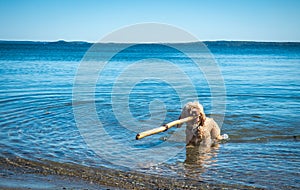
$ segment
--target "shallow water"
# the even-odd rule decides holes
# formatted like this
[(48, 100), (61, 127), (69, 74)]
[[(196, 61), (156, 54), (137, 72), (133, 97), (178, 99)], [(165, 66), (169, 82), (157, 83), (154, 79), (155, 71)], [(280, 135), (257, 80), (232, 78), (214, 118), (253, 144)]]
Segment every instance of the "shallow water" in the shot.
[[(107, 173), (107, 168), (111, 169), (110, 177), (106, 179), (117, 180), (124, 182), (118, 186), (130, 188), (129, 184), (139, 187), (155, 187), (159, 184), (150, 180), (152, 175), (164, 177), (169, 184), (166, 188), (183, 187), (175, 185), (183, 180), (190, 186), (209, 185), (223, 185), (237, 188), (250, 187), (273, 189), (300, 188), (300, 184), (298, 168), (300, 163), (300, 127), (300, 76), (300, 45), (296, 43), (270, 43), (210, 42), (206, 43), (221, 70), (226, 90), (226, 108), (224, 122), (222, 123), (222, 112), (213, 112), (212, 98), (209, 85), (203, 76), (195, 71), (190, 61), (179, 52), (170, 51), (167, 47), (152, 44), (136, 46), (114, 57), (95, 86), (95, 94), (86, 93), (83, 99), (75, 99), (72, 95), (74, 81), (80, 62), (91, 45), (87, 43), (68, 43), (0, 42), (0, 79), (0, 101), (0, 148), (1, 168), (15, 168), (25, 171), (31, 168), (29, 172), (73, 176), (109, 185), (99, 178), (91, 178), (96, 173)], [(166, 72), (164, 67), (152, 68), (154, 73), (162, 73), (177, 83), (173, 85), (162, 80), (147, 80), (137, 83), (130, 89), (129, 108), (133, 118), (144, 124), (140, 127), (125, 128), (122, 122), (127, 111), (120, 111), (119, 116), (115, 116), (113, 104), (120, 105), (124, 100), (124, 93), (112, 93), (116, 77), (121, 73), (121, 69), (133, 62), (145, 58), (148, 65), (154, 63), (159, 59), (175, 62), (188, 73), (196, 87), (199, 99), (204, 106), (206, 113), (218, 121), (222, 128), (222, 133), (229, 134), (230, 140), (204, 153), (184, 148), (184, 129), (172, 129), (164, 133), (148, 137), (140, 141), (134, 139), (136, 132), (155, 127), (154, 123), (158, 120), (164, 123), (177, 119), (180, 113), (182, 103), (194, 98), (189, 90), (183, 97), (177, 96), (173, 86), (186, 89), (182, 78), (178, 79), (174, 73)], [(74, 113), (81, 114), (83, 118), (89, 115), (90, 106), (95, 106), (98, 120), (100, 119), (106, 134), (95, 133), (94, 142), (103, 141), (100, 150), (108, 154), (97, 154), (83, 136), (83, 132), (77, 128)], [(158, 165), (152, 165), (143, 158), (136, 156), (141, 164), (134, 167), (125, 167), (119, 164), (135, 155), (143, 155), (138, 151), (149, 150), (156, 147), (164, 147), (166, 151), (178, 146), (183, 150)], [(115, 141), (129, 148), (121, 150), (113, 144), (103, 140), (108, 133)], [(196, 59), (200, 59), (193, 49), (194, 44), (183, 44), (184, 48)], [(101, 46), (108, 53), (114, 50), (119, 44), (108, 44)], [(164, 156), (159, 153), (151, 152), (154, 160)], [(167, 139), (177, 132), (181, 136), (174, 139)], [(1, 173), (3, 180), (7, 171), (2, 169)], [(129, 172), (133, 177), (121, 177)], [(154, 118), (153, 122), (148, 123), (149, 119)], [(72, 164), (68, 168), (63, 164)], [(144, 73), (133, 73), (137, 76)], [(95, 121), (91, 117), (90, 124)], [(128, 150), (134, 151), (131, 155)], [(112, 157), (108, 161), (107, 156)]]

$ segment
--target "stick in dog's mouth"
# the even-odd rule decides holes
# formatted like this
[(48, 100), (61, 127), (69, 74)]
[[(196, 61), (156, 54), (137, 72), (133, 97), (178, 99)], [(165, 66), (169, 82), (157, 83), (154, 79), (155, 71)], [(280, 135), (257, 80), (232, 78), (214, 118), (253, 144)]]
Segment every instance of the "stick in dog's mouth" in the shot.
[(147, 136), (153, 135), (158, 133), (166, 131), (170, 128), (176, 125), (188, 122), (189, 121), (191, 121), (200, 117), (200, 115), (198, 116), (192, 116), (177, 120), (171, 122), (164, 125), (160, 127), (145, 131), (137, 134), (136, 136), (136, 140), (142, 139), (143, 138)]

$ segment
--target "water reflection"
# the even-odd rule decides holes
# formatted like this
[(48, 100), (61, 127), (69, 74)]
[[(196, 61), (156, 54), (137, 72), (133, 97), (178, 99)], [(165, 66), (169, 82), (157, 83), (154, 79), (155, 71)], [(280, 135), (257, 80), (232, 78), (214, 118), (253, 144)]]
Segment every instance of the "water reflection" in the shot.
[(187, 146), (186, 149), (186, 158), (184, 162), (184, 164), (185, 176), (195, 178), (200, 178), (201, 174), (205, 172), (207, 168), (212, 167), (210, 166), (215, 165), (216, 161), (216, 159), (220, 146), (221, 145), (217, 144), (212, 147), (208, 146)]

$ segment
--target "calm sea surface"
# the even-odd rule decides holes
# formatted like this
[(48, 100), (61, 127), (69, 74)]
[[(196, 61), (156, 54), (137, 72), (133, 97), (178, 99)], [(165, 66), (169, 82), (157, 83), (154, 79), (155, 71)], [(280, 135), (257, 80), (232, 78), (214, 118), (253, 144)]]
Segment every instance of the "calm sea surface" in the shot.
[[(155, 188), (212, 187), (220, 185), (235, 188), (300, 189), (300, 63), (300, 43), (213, 42), (205, 42), (222, 73), (226, 92), (226, 107), (224, 121), (220, 123), (222, 132), (228, 134), (230, 139), (205, 153), (184, 149), (168, 160), (158, 165), (149, 167), (141, 161), (141, 167), (126, 167), (118, 165), (129, 153), (125, 151), (113, 151), (111, 160), (98, 154), (87, 144), (75, 122), (74, 109), (80, 110), (89, 105), (93, 104), (107, 134), (123, 145), (132, 149), (147, 150), (154, 146), (164, 146), (168, 147), (183, 146), (185, 142), (165, 141), (174, 131), (179, 130), (184, 137), (184, 129), (174, 129), (139, 141), (135, 140), (136, 131), (143, 131), (135, 126), (131, 129), (124, 128), (121, 121), (123, 110), (118, 117), (114, 115), (114, 106), (123, 95), (117, 97), (115, 103), (111, 92), (116, 78), (122, 73), (122, 69), (139, 60), (147, 58), (145, 62), (151, 65), (159, 59), (176, 63), (188, 73), (192, 81), (196, 86), (198, 97), (210, 117), (222, 120), (222, 113), (213, 112), (212, 99), (209, 85), (202, 74), (196, 76), (189, 59), (178, 52), (170, 51), (166, 46), (151, 44), (137, 45), (113, 58), (95, 87), (95, 92), (91, 99), (74, 99), (72, 92), (76, 74), (82, 59), (92, 44), (81, 42), (8, 42), (2, 41), (0, 47), (0, 183), (10, 179), (14, 172), (50, 175), (74, 176), (97, 183), (113, 186), (118, 182), (117, 186), (127, 188)], [(162, 118), (167, 122), (177, 119), (181, 110), (181, 101), (187, 101), (189, 96), (182, 100), (173, 87), (165, 81), (152, 79), (136, 83), (128, 95), (130, 116), (141, 122), (146, 121), (149, 117)], [(195, 44), (181, 44), (195, 59), (199, 58), (194, 49)], [(163, 102), (166, 113), (161, 111), (157, 105), (149, 113), (149, 104), (156, 101)], [(118, 44), (100, 45), (104, 52), (110, 53), (115, 50)], [(113, 145), (106, 145), (104, 141), (103, 146), (98, 148), (108, 153)], [(176, 79), (174, 73), (161, 69), (166, 77)], [(179, 83), (182, 79), (177, 77), (179, 88), (184, 89), (184, 83)], [(101, 134), (93, 141), (103, 141)], [(90, 114), (82, 111), (84, 116)], [(152, 152), (154, 158), (159, 156)], [(147, 126), (153, 128), (159, 126)]]

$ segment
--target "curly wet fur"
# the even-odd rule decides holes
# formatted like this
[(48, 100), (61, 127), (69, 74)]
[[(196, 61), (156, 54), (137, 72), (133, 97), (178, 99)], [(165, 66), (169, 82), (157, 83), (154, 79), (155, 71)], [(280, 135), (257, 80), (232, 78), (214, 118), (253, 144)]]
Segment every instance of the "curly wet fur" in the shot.
[[(214, 119), (206, 117), (203, 107), (199, 102), (190, 102), (185, 105), (179, 118), (181, 119), (186, 117), (193, 116), (200, 116), (196, 119), (186, 123), (186, 143), (188, 147), (189, 145), (196, 146), (201, 145), (208, 146), (212, 146), (218, 141), (222, 139), (222, 137), (220, 134), (220, 129), (218, 125), (214, 120)], [(178, 127), (182, 127), (181, 123)]]

